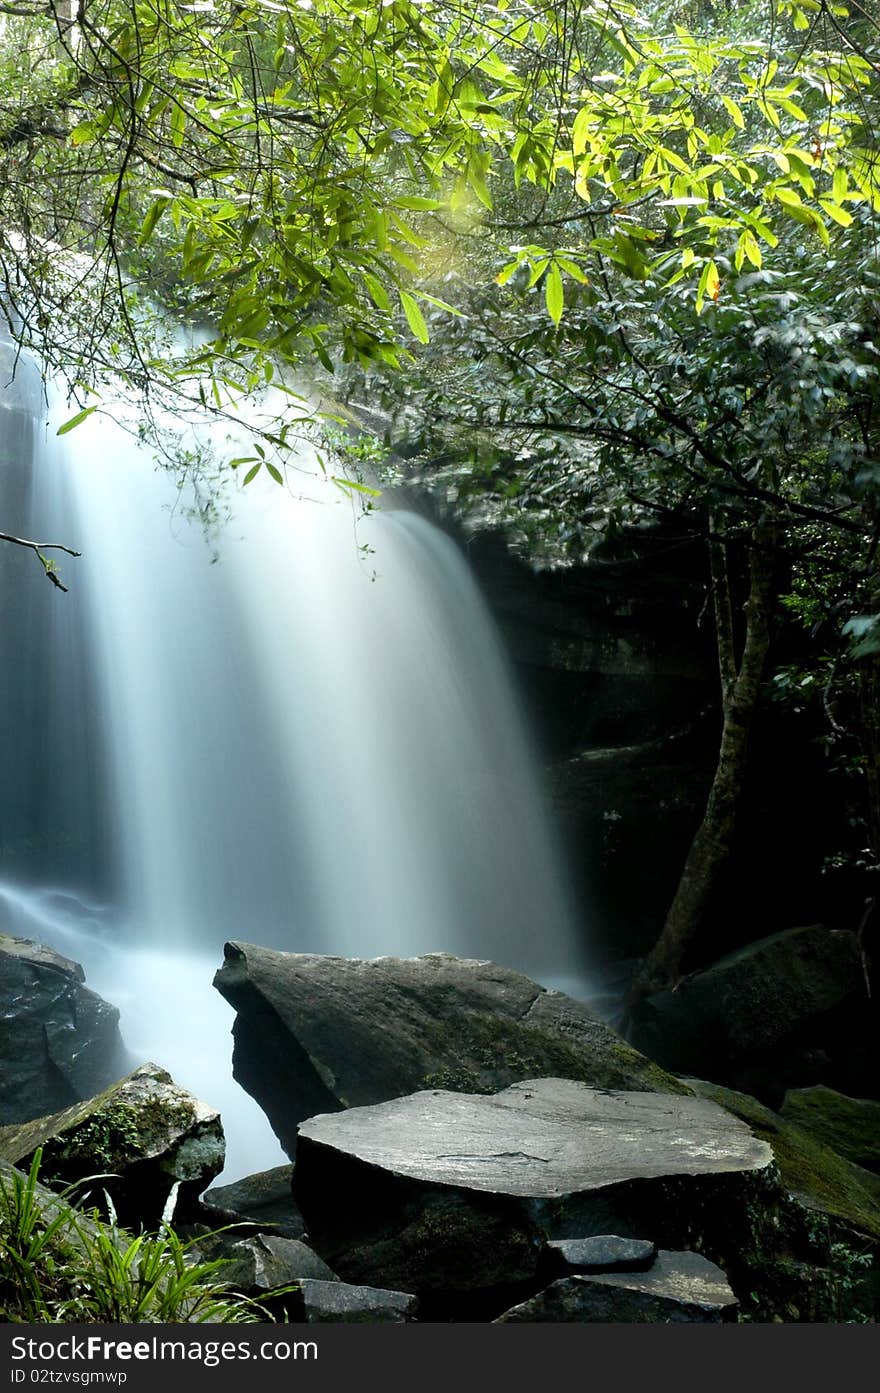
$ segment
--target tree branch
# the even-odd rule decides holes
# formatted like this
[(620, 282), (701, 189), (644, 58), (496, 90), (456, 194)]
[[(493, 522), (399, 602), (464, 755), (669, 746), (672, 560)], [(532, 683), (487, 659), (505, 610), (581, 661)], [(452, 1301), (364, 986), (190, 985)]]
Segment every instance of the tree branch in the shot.
[(47, 577), (55, 587), (67, 593), (68, 588), (61, 580), (58, 574), (54, 560), (45, 556), (44, 551), (52, 549), (60, 550), (74, 557), (80, 557), (81, 553), (63, 544), (55, 543), (38, 542), (17, 537), (13, 535), (0, 532), (0, 540), (32, 550), (40, 561)]

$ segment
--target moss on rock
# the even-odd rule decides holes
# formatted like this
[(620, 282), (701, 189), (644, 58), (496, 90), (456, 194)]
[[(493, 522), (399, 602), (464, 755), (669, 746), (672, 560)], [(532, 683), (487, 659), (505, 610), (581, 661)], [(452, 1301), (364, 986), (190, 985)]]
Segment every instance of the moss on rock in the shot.
[(812, 1136), (749, 1096), (706, 1081), (687, 1079), (697, 1094), (719, 1103), (740, 1118), (772, 1148), (781, 1183), (780, 1198), (770, 1206), (756, 1206), (750, 1217), (750, 1239), (740, 1247), (738, 1285), (746, 1317), (757, 1320), (858, 1322), (875, 1319), (880, 1295), (880, 1182), (875, 1175), (852, 1164)]
[[(788, 1091), (780, 1111), (781, 1116), (807, 1133), (817, 1141), (859, 1167), (874, 1171), (880, 1170), (880, 1101), (851, 1098), (824, 1085)], [(880, 1177), (875, 1183), (880, 1192)]]

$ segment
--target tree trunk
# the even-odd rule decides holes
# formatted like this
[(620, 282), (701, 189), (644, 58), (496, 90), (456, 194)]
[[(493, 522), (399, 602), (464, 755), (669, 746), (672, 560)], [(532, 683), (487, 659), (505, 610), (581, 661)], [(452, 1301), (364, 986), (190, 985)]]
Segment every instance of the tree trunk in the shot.
[(745, 605), (745, 633), (741, 661), (736, 663), (726, 550), (723, 544), (714, 540), (711, 546), (712, 578), (722, 692), (723, 725), (718, 760), (703, 820), (693, 840), (676, 892), (659, 939), (643, 965), (633, 991), (633, 1004), (651, 991), (675, 986), (681, 977), (684, 958), (698, 932), (722, 870), (729, 858), (747, 769), (749, 740), (770, 638), (770, 618), (775, 589), (776, 528), (760, 524), (752, 533), (749, 551), (750, 579), (749, 595)]
[(880, 864), (880, 658), (871, 654), (863, 662), (859, 676), (860, 735), (865, 764), (869, 844), (874, 862)]

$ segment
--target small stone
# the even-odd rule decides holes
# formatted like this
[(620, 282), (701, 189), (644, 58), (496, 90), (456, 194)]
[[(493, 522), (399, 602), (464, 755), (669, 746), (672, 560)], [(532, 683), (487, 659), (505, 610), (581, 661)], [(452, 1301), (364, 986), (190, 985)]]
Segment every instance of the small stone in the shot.
[(552, 1240), (547, 1247), (562, 1265), (573, 1272), (639, 1271), (649, 1269), (657, 1256), (657, 1245), (648, 1240), (623, 1238), (615, 1235), (604, 1235), (578, 1239)]
[(412, 1294), (391, 1290), (333, 1282), (306, 1279), (301, 1282), (302, 1319), (309, 1323), (333, 1322), (350, 1323), (405, 1323), (416, 1318), (417, 1298)]

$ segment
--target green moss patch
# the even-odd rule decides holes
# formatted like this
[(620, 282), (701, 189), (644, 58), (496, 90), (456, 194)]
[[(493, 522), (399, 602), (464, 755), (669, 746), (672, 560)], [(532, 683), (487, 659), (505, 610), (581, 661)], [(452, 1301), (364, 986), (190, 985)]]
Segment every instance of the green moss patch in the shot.
[(808, 1208), (827, 1214), (876, 1240), (880, 1240), (880, 1179), (848, 1161), (802, 1129), (749, 1096), (705, 1081), (687, 1080), (699, 1094), (719, 1103), (747, 1123), (754, 1133), (770, 1144), (786, 1190)]

